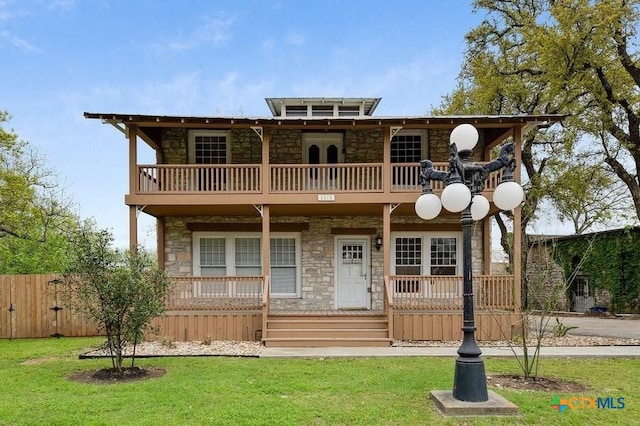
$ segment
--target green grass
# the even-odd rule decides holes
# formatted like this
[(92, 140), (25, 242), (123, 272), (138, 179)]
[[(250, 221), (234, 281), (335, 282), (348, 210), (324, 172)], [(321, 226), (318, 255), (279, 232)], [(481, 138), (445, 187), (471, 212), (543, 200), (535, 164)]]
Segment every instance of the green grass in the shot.
[[(640, 374), (640, 361), (625, 359), (542, 359), (540, 375), (574, 380), (588, 385), (591, 389), (580, 396), (625, 397), (626, 408), (619, 410), (569, 410), (559, 413), (550, 407), (554, 393), (493, 389), (519, 406), (520, 416), (516, 418), (444, 418), (436, 412), (428, 396), (431, 389), (451, 389), (454, 359), (413, 357), (403, 358), (286, 360), (272, 359), (211, 357), (203, 358), (159, 358), (138, 360), (138, 366), (166, 369), (164, 377), (137, 382), (104, 385), (77, 383), (67, 379), (73, 372), (110, 367), (110, 360), (79, 360), (78, 356), (85, 348), (99, 344), (99, 339), (63, 338), (53, 339), (0, 341), (0, 425), (181, 425), (185, 424), (260, 425), (398, 425), (505, 425), (509, 424), (572, 425), (595, 424), (622, 425), (640, 424), (640, 390), (637, 385)], [(519, 372), (515, 361), (508, 359), (485, 359), (487, 373)]]

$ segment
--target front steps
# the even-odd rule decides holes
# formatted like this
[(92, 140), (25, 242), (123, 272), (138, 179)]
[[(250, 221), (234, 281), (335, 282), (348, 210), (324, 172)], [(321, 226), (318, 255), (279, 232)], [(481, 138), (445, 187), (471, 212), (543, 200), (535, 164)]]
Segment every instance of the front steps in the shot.
[(262, 340), (265, 346), (272, 347), (354, 347), (391, 346), (389, 335), (388, 323), (386, 315), (366, 314), (353, 315), (345, 314), (320, 315), (281, 314), (270, 314), (267, 319), (267, 328)]

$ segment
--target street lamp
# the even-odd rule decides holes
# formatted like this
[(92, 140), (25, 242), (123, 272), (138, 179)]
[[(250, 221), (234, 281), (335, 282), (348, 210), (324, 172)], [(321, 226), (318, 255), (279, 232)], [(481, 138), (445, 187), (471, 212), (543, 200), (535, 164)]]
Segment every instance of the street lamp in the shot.
[[(448, 172), (435, 170), (430, 160), (421, 160), (420, 165), (420, 182), (424, 191), (415, 204), (415, 210), (420, 219), (431, 220), (438, 216), (442, 207), (453, 213), (461, 212), (461, 222), (463, 233), (463, 341), (457, 352), (459, 356), (456, 360), (453, 390), (453, 398), (460, 401), (483, 402), (488, 400), (485, 370), (480, 350), (475, 339), (475, 330), (473, 300), (471, 235), (473, 222), (484, 218), (490, 210), (489, 202), (482, 194), (484, 183), (489, 174), (504, 168), (501, 182), (495, 190), (493, 196), (494, 203), (502, 210), (511, 210), (520, 205), (524, 197), (524, 193), (520, 185), (513, 180), (513, 172), (515, 165), (513, 142), (503, 145), (498, 158), (483, 165), (469, 162), (469, 157), (479, 138), (477, 129), (472, 124), (462, 124), (453, 129), (450, 136), (450, 155)], [(430, 184), (431, 180), (444, 182), (445, 186), (440, 199), (433, 193)]]

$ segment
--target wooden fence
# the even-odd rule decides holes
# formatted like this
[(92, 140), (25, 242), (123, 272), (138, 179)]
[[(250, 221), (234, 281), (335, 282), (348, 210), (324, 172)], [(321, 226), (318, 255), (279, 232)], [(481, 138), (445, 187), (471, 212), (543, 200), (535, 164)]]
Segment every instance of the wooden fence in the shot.
[(100, 334), (95, 324), (91, 323), (62, 305), (60, 290), (56, 275), (48, 274), (44, 275), (0, 275), (0, 338), (29, 338), (59, 336), (94, 336)]

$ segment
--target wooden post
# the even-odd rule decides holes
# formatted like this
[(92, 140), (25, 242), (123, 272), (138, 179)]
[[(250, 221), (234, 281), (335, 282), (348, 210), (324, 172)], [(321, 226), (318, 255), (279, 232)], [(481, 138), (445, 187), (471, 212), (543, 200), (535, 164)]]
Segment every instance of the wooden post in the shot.
[[(513, 263), (514, 285), (514, 292), (515, 304), (514, 308), (515, 312), (519, 312), (521, 308), (522, 298), (522, 272), (523, 268), (522, 261), (522, 242), (521, 227), (522, 223), (521, 212), (521, 207), (519, 206), (514, 210), (513, 227)], [(522, 145), (522, 127), (514, 127), (513, 137), (515, 146), (515, 153), (516, 167), (514, 171), (514, 180), (519, 183), (521, 182), (521, 169), (522, 153), (521, 149)]]
[(394, 318), (393, 299), (392, 294), (394, 290), (390, 285), (391, 263), (390, 255), (391, 251), (391, 236), (390, 238), (391, 228), (390, 220), (391, 212), (391, 205), (387, 203), (383, 207), (383, 233), (382, 237), (383, 241), (382, 249), (383, 257), (383, 284), (385, 287), (383, 296), (386, 297), (387, 289), (390, 291), (390, 303), (388, 303), (387, 312), (388, 329), (389, 338), (393, 341), (394, 327)]
[(270, 136), (270, 128), (264, 127), (262, 135), (262, 150), (261, 154), (262, 158), (261, 165), (262, 170), (261, 173), (261, 190), (262, 194), (266, 194), (270, 193), (270, 165), (269, 158)]
[[(135, 194), (138, 189), (137, 156), (137, 126), (133, 125), (127, 125), (127, 134), (129, 141), (129, 194)], [(130, 249), (135, 249), (138, 244), (137, 206), (131, 205), (129, 208), (129, 223)]]
[(391, 127), (387, 126), (383, 128), (383, 167), (382, 171), (383, 181), (383, 190), (384, 194), (391, 194), (391, 183), (392, 179), (391, 172)]
[(262, 336), (263, 342), (267, 337), (268, 318), (270, 301), (270, 289), (271, 285), (270, 280), (270, 214), (269, 205), (262, 205), (262, 273), (264, 281), (263, 290), (262, 329)]

